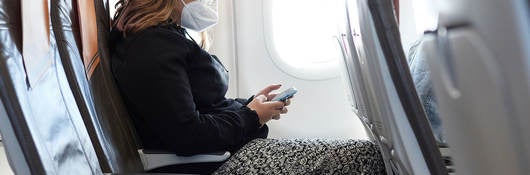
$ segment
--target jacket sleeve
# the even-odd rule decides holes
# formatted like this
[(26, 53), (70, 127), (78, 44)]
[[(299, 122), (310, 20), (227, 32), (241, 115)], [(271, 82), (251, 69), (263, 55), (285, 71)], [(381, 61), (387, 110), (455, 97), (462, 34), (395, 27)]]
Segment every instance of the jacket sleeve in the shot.
[(132, 42), (128, 49), (127, 64), (126, 78), (122, 78), (121, 86), (125, 86), (123, 92), (131, 103), (135, 113), (141, 118), (143, 131), (151, 134), (152, 140), (158, 140), (159, 144), (179, 154), (185, 155), (217, 151), (235, 151), (251, 140), (257, 137), (266, 137), (268, 128), (260, 128), (259, 121), (256, 113), (245, 106), (233, 111), (224, 111), (213, 114), (202, 114), (196, 109), (187, 71), (188, 67), (186, 60), (190, 55), (189, 43), (179, 36), (157, 33), (148, 33)]
[(234, 100), (239, 103), (243, 105), (248, 105), (248, 103), (255, 97), (253, 96), (247, 99), (243, 98), (235, 98)]

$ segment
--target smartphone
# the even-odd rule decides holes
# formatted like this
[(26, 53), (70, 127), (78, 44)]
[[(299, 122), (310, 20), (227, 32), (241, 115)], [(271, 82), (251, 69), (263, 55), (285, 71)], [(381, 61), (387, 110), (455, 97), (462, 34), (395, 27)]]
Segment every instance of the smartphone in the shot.
[(282, 92), (278, 94), (271, 100), (269, 101), (283, 101), (287, 100), (287, 99), (292, 97), (297, 93), (297, 89), (294, 87), (290, 87), (292, 88), (287, 89)]

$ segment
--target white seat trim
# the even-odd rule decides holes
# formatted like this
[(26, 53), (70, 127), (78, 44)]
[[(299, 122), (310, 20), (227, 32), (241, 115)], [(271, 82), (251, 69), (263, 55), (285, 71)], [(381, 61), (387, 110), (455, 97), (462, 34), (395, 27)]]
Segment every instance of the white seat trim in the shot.
[(180, 156), (175, 154), (161, 153), (144, 153), (143, 149), (139, 149), (138, 151), (140, 155), (141, 160), (145, 170), (147, 171), (166, 166), (175, 165), (187, 164), (194, 163), (205, 163), (218, 162), (222, 162), (228, 159), (231, 154), (227, 151), (223, 153), (222, 152), (218, 153), (203, 154), (199, 154), (190, 156)]

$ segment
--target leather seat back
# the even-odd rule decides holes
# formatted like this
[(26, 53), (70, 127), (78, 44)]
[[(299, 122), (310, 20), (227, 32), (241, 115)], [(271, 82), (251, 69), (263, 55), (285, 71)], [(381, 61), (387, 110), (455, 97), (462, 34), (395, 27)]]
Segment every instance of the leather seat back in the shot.
[[(102, 174), (96, 155), (66, 78), (56, 45), (53, 32), (49, 32), (49, 26), (39, 26), (39, 24), (49, 24), (48, 13), (34, 15), (39, 12), (47, 12), (48, 3), (36, 3), (32, 0), (3, 0), (0, 4), (0, 52), (0, 97), (5, 115), (0, 115), (2, 122), (0, 127), (1, 133), (12, 133), (4, 135), (8, 157), (16, 174), (75, 174), (81, 172), (89, 174)], [(49, 36), (33, 35), (31, 37), (48, 38), (46, 45), (31, 43), (31, 38), (22, 43), (22, 38), (31, 36), (28, 32), (49, 34)], [(21, 3), (24, 3), (23, 9), (29, 8), (38, 10), (26, 15), (21, 19)], [(20, 53), (24, 47), (24, 56)], [(19, 31), (25, 31), (24, 35)]]
[(92, 86), (94, 95), (95, 103), (97, 107), (102, 109), (102, 114), (115, 116), (112, 118), (108, 118), (110, 123), (119, 124), (122, 130), (127, 131), (135, 142), (137, 148), (142, 148), (142, 144), (129, 116), (128, 112), (112, 75), (110, 68), (110, 58), (111, 58), (109, 50), (110, 24), (109, 7), (108, 0), (96, 0), (94, 4), (96, 15), (96, 24), (98, 41), (97, 42), (97, 51), (100, 58), (100, 64), (95, 69), (89, 81)]
[[(96, 22), (96, 16), (109, 16), (104, 13), (96, 13), (94, 6), (94, 1), (78, 0), (51, 0), (51, 7), (52, 25), (58, 42), (58, 46), (68, 79), (91, 138), (98, 156), (103, 171), (107, 173), (138, 172), (143, 172), (142, 164), (138, 154), (134, 129), (131, 125), (126, 111), (122, 104), (119, 94), (114, 87), (113, 80), (101, 64), (101, 49), (98, 44), (98, 32), (105, 35), (109, 32), (108, 28), (103, 31), (97, 29)], [(96, 1), (96, 3), (101, 3), (104, 1)]]

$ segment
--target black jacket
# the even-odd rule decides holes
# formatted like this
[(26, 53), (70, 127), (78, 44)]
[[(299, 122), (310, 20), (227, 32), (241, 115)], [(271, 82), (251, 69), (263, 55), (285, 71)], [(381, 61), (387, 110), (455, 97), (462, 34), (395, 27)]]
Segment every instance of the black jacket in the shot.
[(228, 72), (215, 56), (211, 55), (202, 49), (194, 42), (186, 38), (185, 29), (174, 25), (159, 25), (134, 34), (130, 34), (124, 38), (121, 32), (114, 30), (111, 34), (112, 71), (135, 126), (146, 149), (164, 149), (183, 155), (227, 150), (233, 152), (254, 138), (266, 138), (269, 129), (265, 126), (260, 128), (259, 121), (256, 113), (245, 106), (245, 99), (229, 99), (225, 98), (228, 82)]

